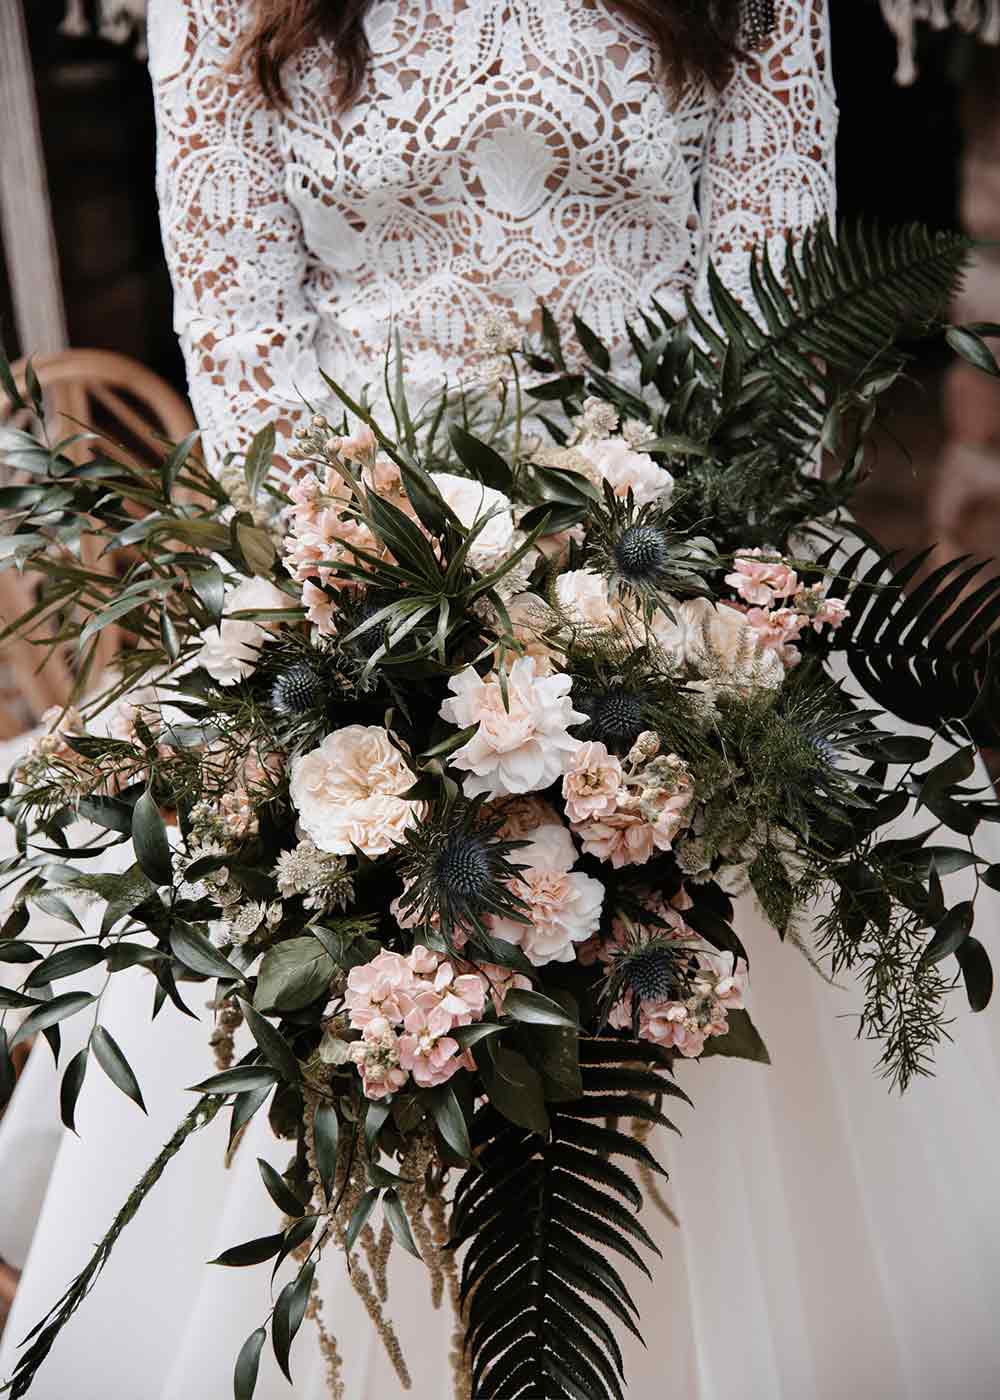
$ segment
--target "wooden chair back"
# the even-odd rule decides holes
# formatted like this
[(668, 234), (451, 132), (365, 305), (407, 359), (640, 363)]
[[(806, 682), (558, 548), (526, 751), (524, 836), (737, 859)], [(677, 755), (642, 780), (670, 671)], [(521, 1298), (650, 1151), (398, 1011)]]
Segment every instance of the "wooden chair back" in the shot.
[[(111, 351), (80, 349), (41, 356), (32, 360), (32, 367), (44, 392), (48, 431), (55, 441), (87, 428), (99, 429), (136, 460), (156, 461), (164, 454), (163, 441), (178, 442), (196, 426), (186, 401), (154, 372), (129, 357)], [(38, 720), (47, 708), (66, 705), (74, 676), (66, 654), (42, 651), (26, 637), (4, 644), (0, 658), (0, 738), (11, 737)], [(0, 570), (0, 617), (4, 624), (29, 610), (37, 601), (36, 584), (13, 569)], [(106, 665), (122, 640), (118, 629), (108, 627), (103, 634), (97, 666)], [(25, 428), (28, 415), (6, 400), (0, 401), (0, 422)], [(23, 359), (12, 367), (16, 385), (24, 393), (27, 364)], [(68, 449), (75, 460), (86, 460), (92, 447), (83, 441)], [(16, 476), (0, 461), (0, 485), (16, 484)], [(88, 564), (95, 564), (98, 552), (95, 541), (83, 542)]]

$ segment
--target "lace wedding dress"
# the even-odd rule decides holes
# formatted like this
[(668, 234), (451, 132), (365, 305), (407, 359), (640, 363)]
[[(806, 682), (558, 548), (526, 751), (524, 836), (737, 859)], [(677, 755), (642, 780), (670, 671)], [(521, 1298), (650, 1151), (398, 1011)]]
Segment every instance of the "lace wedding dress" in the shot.
[[(271, 111), (231, 65), (248, 0), (151, 0), (150, 46), (160, 128), (159, 194), (191, 391), (210, 459), (216, 461), (271, 418), (291, 428), (305, 398), (323, 405), (317, 364), (353, 390), (378, 379), (388, 335), (398, 328), (411, 382), (425, 390), (466, 374), (480, 318), (501, 307), (530, 327), (539, 295), (563, 324), (575, 308), (613, 345), (622, 346), (625, 318), (655, 297), (679, 312), (710, 257), (737, 293), (745, 292), (748, 249), (807, 227), (832, 208), (834, 121), (824, 0), (778, 0), (776, 29), (762, 51), (741, 61), (721, 96), (700, 84), (671, 90), (646, 33), (607, 0), (377, 0), (367, 20), (373, 58), (363, 95), (349, 112), (337, 114), (329, 50), (318, 45), (290, 67), (286, 110)], [(989, 1296), (1000, 1265), (1000, 1216), (995, 1193), (998, 1021), (957, 1012), (959, 1047), (942, 1051), (938, 1075), (898, 1102), (872, 1074), (873, 1049), (853, 1039), (854, 993), (831, 989), (742, 902), (738, 928), (750, 951), (753, 1012), (772, 1052), (772, 1068), (714, 1059), (681, 1071), (696, 1108), (678, 1115), (683, 1138), (658, 1145), (670, 1166), (675, 1227), (651, 1203), (644, 1217), (664, 1252), (651, 1285), (635, 1277), (648, 1349), (626, 1346), (630, 1400), (922, 1400), (949, 1393), (976, 1400), (995, 1394), (1000, 1348)], [(207, 1269), (220, 1250), (276, 1227), (255, 1158), (284, 1165), (285, 1150), (258, 1115), (228, 1170), (222, 1121), (190, 1140), (122, 1239), (92, 1297), (59, 1339), (31, 1394), (44, 1400), (223, 1400), (240, 1343), (269, 1313), (267, 1269)], [(183, 1088), (211, 1072), (207, 1030), (167, 1009), (149, 1029), (152, 986), (139, 972), (115, 977), (101, 1015), (130, 1056), (146, 1095), (148, 1119), (93, 1070), (77, 1107), (80, 1138), (60, 1133), (53, 1166), (55, 1075), (44, 1044), (33, 1055), (0, 1134), (0, 1253), (15, 1258), (45, 1196), (0, 1361), (8, 1375), (21, 1337), (54, 1302), (191, 1100)], [(421, 1400), (450, 1400), (449, 1316), (432, 1312), (422, 1267), (407, 1257), (393, 1259), (388, 1307)], [(320, 1266), (324, 1322), (340, 1341), (347, 1400), (395, 1400), (403, 1391), (334, 1251)], [(326, 1360), (309, 1320), (292, 1350), (295, 1397), (327, 1397)], [(266, 1353), (256, 1395), (268, 1400), (291, 1393)]]

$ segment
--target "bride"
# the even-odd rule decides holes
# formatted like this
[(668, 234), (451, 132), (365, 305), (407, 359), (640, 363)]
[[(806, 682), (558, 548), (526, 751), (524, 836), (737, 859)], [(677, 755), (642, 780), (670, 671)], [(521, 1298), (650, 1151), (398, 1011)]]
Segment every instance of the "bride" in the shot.
[[(625, 321), (655, 298), (680, 313), (686, 291), (700, 296), (708, 257), (737, 294), (746, 294), (748, 251), (806, 229), (833, 209), (835, 116), (824, 0), (691, 0), (150, 0), (150, 51), (160, 130), (159, 189), (180, 334), (207, 458), (218, 466), (269, 419), (288, 435), (307, 400), (325, 406), (317, 365), (353, 389), (379, 378), (387, 336), (398, 330), (411, 383), (425, 392), (468, 375), (482, 318), (502, 308), (530, 332), (540, 296), (563, 325), (578, 308), (607, 342), (622, 347)], [(743, 904), (738, 931), (751, 950), (754, 1015), (770, 1046), (772, 1067), (713, 1059), (683, 1072), (695, 1105), (668, 1155), (675, 1226), (651, 1203), (645, 1216), (664, 1253), (653, 1284), (636, 1289), (649, 1349), (626, 1349), (632, 1400), (823, 1400), (994, 1395), (1000, 1349), (990, 1298), (1000, 1262), (1000, 1215), (994, 1193), (999, 1035), (988, 1019), (961, 1018), (958, 1049), (942, 1052), (938, 1075), (897, 1102), (870, 1072), (874, 1053), (853, 1037), (851, 994), (830, 989)], [(218, 1400), (232, 1393), (232, 1359), (271, 1306), (265, 1270), (205, 1267), (222, 1249), (275, 1228), (255, 1158), (285, 1163), (260, 1114), (227, 1170), (221, 1121), (194, 1137), (124, 1235), (94, 1293), (58, 1340), (31, 1393), (47, 1400)], [(135, 1067), (150, 1111), (145, 1118), (101, 1076), (89, 1076), (76, 1111), (80, 1137), (62, 1133), (52, 1162), (53, 1068), (44, 1045), (33, 1055), (0, 1135), (6, 1213), (0, 1252), (9, 1256), (44, 1198), (0, 1361), (9, 1376), (19, 1342), (81, 1266), (128, 1191), (192, 1101), (184, 1089), (211, 1072), (207, 1031), (166, 1010), (149, 1030), (150, 989), (139, 971), (114, 978), (103, 1015)], [(402, 1382), (350, 1285), (343, 1259), (331, 1250), (321, 1265), (322, 1327), (305, 1326), (293, 1350), (294, 1394), (302, 1399), (395, 1400)], [(449, 1400), (450, 1318), (431, 1312), (419, 1264), (394, 1258), (387, 1308), (419, 1400)], [(266, 1353), (256, 1396), (270, 1400), (290, 1392)]]

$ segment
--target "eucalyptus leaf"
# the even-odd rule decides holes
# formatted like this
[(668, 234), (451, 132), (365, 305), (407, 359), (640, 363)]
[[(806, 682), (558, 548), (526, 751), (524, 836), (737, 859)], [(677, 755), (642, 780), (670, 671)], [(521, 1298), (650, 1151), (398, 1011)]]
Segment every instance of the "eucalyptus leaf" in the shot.
[(448, 1083), (430, 1090), (427, 1095), (435, 1123), (442, 1137), (451, 1150), (463, 1161), (471, 1160), (472, 1150), (468, 1129), (464, 1114), (453, 1089)]
[(280, 1077), (291, 1083), (297, 1083), (301, 1077), (300, 1067), (295, 1055), (288, 1043), (277, 1029), (247, 1002), (240, 998), (238, 1002), (246, 1018), (247, 1024), (263, 1055)]
[(242, 1093), (251, 1090), (271, 1089), (278, 1081), (278, 1077), (270, 1067), (261, 1065), (234, 1067), (214, 1075), (194, 1086), (193, 1091), (212, 1094)]
[(242, 982), (246, 979), (239, 969), (219, 952), (205, 935), (191, 925), (176, 919), (170, 928), (170, 943), (172, 954), (187, 968), (203, 975)]
[(267, 1261), (280, 1251), (284, 1238), (283, 1232), (270, 1235), (257, 1238), (226, 1250), (221, 1254), (208, 1262), (213, 1264), (228, 1267), (248, 1267)]
[(14, 1045), (54, 1026), (59, 1022), (75, 1014), (87, 1006), (92, 1005), (97, 999), (94, 995), (78, 991), (61, 994), (29, 1013), (11, 1038), (10, 1045)]
[(146, 876), (156, 885), (171, 885), (173, 876), (171, 852), (166, 827), (158, 806), (148, 788), (137, 801), (133, 810), (131, 834), (138, 862)]
[(271, 1164), (262, 1158), (258, 1158), (258, 1166), (265, 1186), (276, 1205), (284, 1214), (293, 1218), (301, 1218), (305, 1213), (305, 1208), (288, 1186), (284, 1179)]
[(417, 1259), (422, 1259), (413, 1236), (410, 1224), (398, 1194), (394, 1189), (387, 1189), (382, 1197), (382, 1207), (393, 1236), (401, 1246)]
[(540, 1025), (564, 1027), (574, 1030), (579, 1030), (578, 1022), (559, 1005), (548, 997), (533, 991), (514, 988), (505, 995), (503, 1006), (504, 1014), (516, 1020)]
[(90, 1047), (98, 1063), (110, 1080), (146, 1114), (146, 1109), (138, 1082), (122, 1050), (110, 1033), (103, 1027), (99, 1025), (93, 1029), (90, 1040)]
[(289, 1363), (290, 1348), (304, 1318), (315, 1269), (315, 1263), (311, 1261), (305, 1264), (296, 1279), (285, 1285), (280, 1294), (275, 1306), (272, 1324), (272, 1346), (280, 1368), (287, 1379), (291, 1382)]
[(234, 1400), (252, 1400), (256, 1387), (258, 1377), (260, 1356), (266, 1341), (266, 1329), (260, 1326), (249, 1336), (241, 1348), (234, 1370)]
[(60, 1109), (61, 1121), (68, 1130), (76, 1132), (75, 1121), (76, 1106), (85, 1078), (89, 1049), (85, 1046), (72, 1057), (64, 1070), (60, 1086)]
[(315, 937), (307, 936), (291, 939), (275, 945), (264, 954), (258, 975), (254, 1004), (261, 1011), (293, 1011), (309, 1005), (328, 992), (336, 967), (329, 953)]
[(320, 1103), (316, 1109), (314, 1121), (314, 1138), (317, 1169), (326, 1200), (330, 1201), (333, 1191), (336, 1174), (338, 1152), (339, 1122), (337, 1111), (334, 1105), (327, 1103)]
[(345, 1250), (349, 1253), (356, 1242), (358, 1236), (368, 1221), (374, 1209), (380, 1193), (379, 1188), (368, 1188), (363, 1194), (351, 1216), (345, 1236)]

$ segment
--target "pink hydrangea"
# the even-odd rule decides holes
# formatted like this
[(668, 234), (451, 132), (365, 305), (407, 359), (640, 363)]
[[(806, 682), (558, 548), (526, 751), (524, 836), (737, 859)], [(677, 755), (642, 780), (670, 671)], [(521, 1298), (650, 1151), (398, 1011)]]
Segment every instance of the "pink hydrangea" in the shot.
[(734, 561), (734, 571), (726, 576), (725, 580), (746, 603), (767, 607), (777, 598), (791, 597), (799, 587), (798, 577), (794, 570), (772, 552), (757, 548), (742, 552)]
[(576, 823), (611, 815), (616, 811), (618, 791), (622, 781), (622, 766), (619, 760), (609, 752), (603, 743), (596, 741), (583, 742), (573, 756), (569, 767), (563, 777), (562, 790), (566, 805), (566, 815), (570, 821)]

